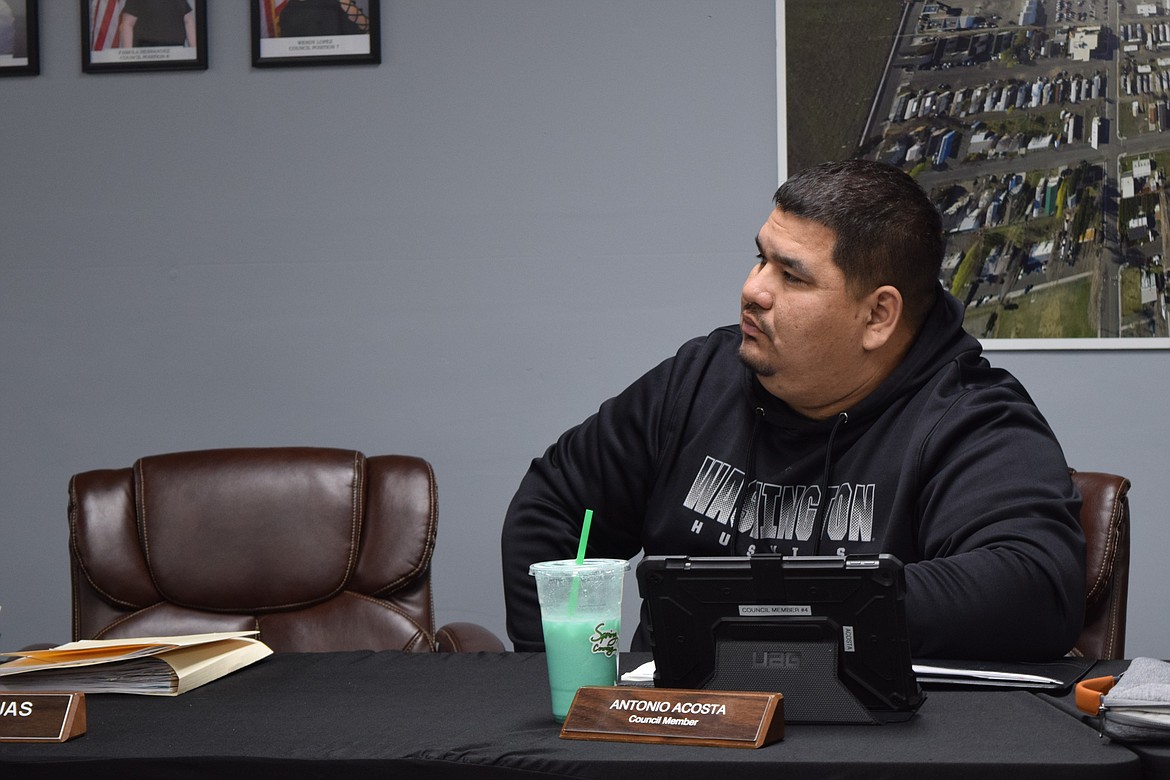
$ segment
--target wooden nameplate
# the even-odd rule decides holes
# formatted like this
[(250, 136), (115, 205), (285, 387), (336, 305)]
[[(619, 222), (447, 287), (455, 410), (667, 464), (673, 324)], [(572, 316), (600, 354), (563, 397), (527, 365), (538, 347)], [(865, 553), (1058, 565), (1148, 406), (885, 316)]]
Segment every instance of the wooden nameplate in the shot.
[(0, 742), (63, 742), (86, 733), (85, 693), (39, 693), (0, 693)]
[(758, 748), (783, 739), (783, 696), (778, 693), (763, 693), (615, 686), (611, 687), (582, 687), (577, 693), (559, 735), (565, 739), (699, 745), (717, 747)]

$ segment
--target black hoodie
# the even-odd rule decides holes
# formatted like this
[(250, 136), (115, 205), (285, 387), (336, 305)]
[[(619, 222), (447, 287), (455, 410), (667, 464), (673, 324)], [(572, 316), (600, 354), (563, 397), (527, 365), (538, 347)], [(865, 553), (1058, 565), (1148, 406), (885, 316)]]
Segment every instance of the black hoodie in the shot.
[[(1084, 539), (1077, 519), (1080, 505), (1060, 445), (1019, 381), (982, 358), (980, 343), (961, 329), (962, 306), (943, 293), (902, 363), (873, 393), (842, 415), (821, 422), (805, 418), (765, 391), (739, 358), (740, 328), (731, 325), (692, 341), (564, 435), (531, 466), (509, 508), (501, 536), (508, 633), (517, 651), (544, 650), (531, 562), (575, 557), (585, 508), (594, 509), (587, 553), (591, 557), (631, 558), (638, 554), (728, 555), (772, 551), (788, 555), (891, 553), (906, 564), (907, 616), (915, 657), (1034, 660), (1055, 658), (1070, 650), (1082, 626), (1084, 602)], [(640, 630), (633, 648), (648, 649)]]

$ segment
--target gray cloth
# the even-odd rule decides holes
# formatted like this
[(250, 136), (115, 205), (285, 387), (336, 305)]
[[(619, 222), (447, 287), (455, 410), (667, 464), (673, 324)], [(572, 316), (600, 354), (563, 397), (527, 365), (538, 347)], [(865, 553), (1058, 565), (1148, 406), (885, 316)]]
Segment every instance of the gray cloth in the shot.
[(1170, 741), (1170, 663), (1152, 658), (1139, 657), (1132, 660), (1128, 668), (1111, 690), (1102, 699), (1104, 707), (1102, 730), (1108, 737), (1121, 741)]

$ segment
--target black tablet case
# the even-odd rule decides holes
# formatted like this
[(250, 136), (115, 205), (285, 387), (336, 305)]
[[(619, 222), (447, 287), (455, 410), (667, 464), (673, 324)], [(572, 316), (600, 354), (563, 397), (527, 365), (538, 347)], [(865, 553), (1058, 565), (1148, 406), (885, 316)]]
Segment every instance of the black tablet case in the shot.
[(648, 608), (656, 687), (782, 692), (786, 723), (875, 723), (910, 718), (924, 698), (913, 672), (905, 619), (903, 566), (894, 556), (802, 557), (759, 555), (747, 557), (646, 556), (636, 569), (640, 593)]

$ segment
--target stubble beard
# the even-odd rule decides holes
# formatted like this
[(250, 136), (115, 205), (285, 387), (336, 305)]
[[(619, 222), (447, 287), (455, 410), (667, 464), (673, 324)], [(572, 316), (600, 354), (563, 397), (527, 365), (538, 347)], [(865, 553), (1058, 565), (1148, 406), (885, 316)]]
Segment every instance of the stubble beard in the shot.
[(772, 376), (776, 374), (776, 368), (759, 357), (751, 354), (747, 351), (746, 342), (739, 347), (739, 357), (742, 363), (758, 377), (764, 378)]
[[(755, 353), (747, 335), (743, 335), (738, 351), (738, 355), (742, 363), (759, 377), (771, 377), (777, 373), (776, 366), (768, 362), (762, 354)], [(754, 321), (761, 334), (760, 340), (772, 341), (772, 335), (766, 324), (762, 322), (758, 316), (759, 311), (749, 306), (744, 311), (753, 315)]]

